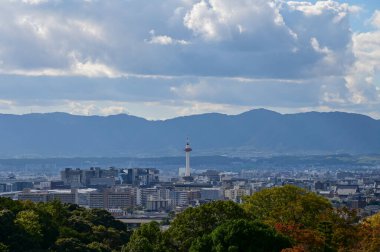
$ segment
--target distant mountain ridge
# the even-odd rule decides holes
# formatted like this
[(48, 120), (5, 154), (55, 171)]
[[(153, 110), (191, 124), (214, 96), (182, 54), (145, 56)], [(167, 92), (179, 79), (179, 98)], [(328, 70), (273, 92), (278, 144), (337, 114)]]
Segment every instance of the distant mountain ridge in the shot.
[(215, 113), (187, 116), (160, 121), (151, 121), (141, 118), (124, 114), (108, 116), (82, 116), (60, 113), (14, 115), (0, 114), (0, 157), (68, 157), (91, 156), (107, 157), (130, 156), (169, 156), (182, 155), (182, 149), (185, 143), (186, 137), (190, 138), (195, 155), (223, 154), (241, 156), (258, 155), (262, 153), (301, 154), (324, 153), (380, 153), (380, 121), (363, 115), (339, 112), (312, 112), (293, 114), (282, 114), (263, 109), (256, 109), (237, 115), (227, 115)]

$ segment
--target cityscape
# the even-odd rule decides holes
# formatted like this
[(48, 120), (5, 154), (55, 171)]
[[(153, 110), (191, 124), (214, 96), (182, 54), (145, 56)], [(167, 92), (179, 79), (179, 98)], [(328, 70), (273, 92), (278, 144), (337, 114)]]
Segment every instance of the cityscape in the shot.
[(378, 0), (111, 0), (0, 0), (0, 252), (380, 252), (380, 5)]
[(227, 170), (223, 171), (212, 169), (192, 171), (190, 164), (190, 154), (192, 149), (188, 140), (184, 149), (184, 168), (179, 167), (177, 176), (161, 176), (159, 168), (121, 168), (117, 167), (103, 168), (99, 167), (77, 168), (66, 168), (60, 171), (59, 178), (54, 179), (40, 178), (18, 179), (13, 174), (1, 180), (0, 187), (1, 197), (7, 197), (17, 200), (27, 200), (37, 203), (58, 200), (63, 203), (74, 204), (87, 208), (96, 208), (108, 210), (112, 215), (133, 227), (151, 221), (163, 221), (169, 218), (170, 213), (179, 213), (190, 207), (195, 207), (212, 201), (227, 200), (242, 204), (244, 198), (265, 189), (287, 185), (293, 185), (321, 195), (330, 201), (335, 208), (346, 207), (357, 211), (362, 218), (373, 215), (380, 212), (380, 165), (358, 169), (353, 169), (342, 166), (333, 171), (325, 167), (289, 170), (257, 169), (235, 171)]

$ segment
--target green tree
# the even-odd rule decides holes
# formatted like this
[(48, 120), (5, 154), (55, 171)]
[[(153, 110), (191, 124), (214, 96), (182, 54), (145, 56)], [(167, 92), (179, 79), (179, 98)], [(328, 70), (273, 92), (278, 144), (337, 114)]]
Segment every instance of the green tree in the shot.
[(110, 247), (102, 243), (98, 242), (96, 242), (94, 241), (87, 245), (88, 249), (92, 252), (110, 252), (113, 250)]
[(290, 241), (286, 238), (278, 233), (272, 228), (266, 225), (248, 220), (232, 220), (218, 226), (212, 233), (194, 241), (190, 249), (191, 252), (202, 251), (225, 252), (233, 251), (240, 252), (272, 252), (280, 251), (283, 249), (291, 247)]
[(54, 200), (54, 201), (46, 203), (41, 203), (37, 204), (37, 208), (49, 215), (51, 221), (56, 224), (60, 226), (62, 225), (66, 225), (69, 217), (70, 215), (69, 206), (71, 205), (67, 204), (63, 204), (59, 201), (58, 200)]
[(328, 223), (333, 223), (332, 217), (334, 212), (332, 205), (328, 200), (314, 193), (298, 187), (290, 185), (267, 189), (256, 193), (244, 199), (243, 207), (255, 219), (276, 228), (276, 230), (287, 236), (291, 237), (295, 242), (295, 244), (303, 248), (307, 251), (320, 251), (326, 249), (331, 249), (333, 236)]
[(9, 236), (13, 233), (15, 228), (13, 223), (15, 218), (15, 215), (9, 210), (1, 210), (0, 213), (0, 242), (8, 242), (9, 240)]
[(360, 226), (361, 235), (362, 239), (360, 249), (359, 251), (366, 251), (371, 252), (380, 251), (380, 213), (378, 213), (374, 215), (370, 217), (369, 217), (362, 222)]
[(167, 232), (170, 242), (177, 251), (188, 251), (193, 241), (197, 238), (210, 233), (218, 226), (226, 221), (247, 218), (249, 217), (239, 205), (231, 201), (216, 201), (214, 202), (208, 203), (195, 208), (189, 208), (176, 216)]
[(9, 252), (10, 251), (8, 246), (7, 246), (4, 244), (0, 242), (0, 252)]
[(345, 251), (349, 251), (351, 248), (355, 247), (358, 242), (360, 238), (359, 233), (359, 218), (356, 210), (352, 210), (345, 208), (339, 208), (341, 209), (336, 209), (332, 212), (330, 217), (330, 221), (332, 225), (332, 236), (331, 242), (334, 248), (341, 252)]
[(88, 210), (72, 204), (63, 204), (57, 201), (46, 203), (34, 203), (30, 201), (13, 201), (8, 199), (0, 198), (0, 246), (2, 250), (17, 251), (107, 251), (115, 250), (119, 251), (122, 245), (128, 242), (129, 238), (129, 234), (126, 225), (115, 219), (106, 211), (102, 210)]
[(129, 238), (128, 234), (126, 232), (117, 230), (117, 229), (111, 227), (109, 228), (108, 228), (104, 226), (101, 225), (97, 226), (92, 226), (92, 231), (91, 240), (98, 241), (102, 242), (105, 245), (112, 248), (117, 248), (117, 249), (121, 248), (122, 245), (128, 242)]
[(0, 209), (8, 210), (14, 213), (16, 213), (22, 210), (23, 208), (23, 204), (19, 201), (15, 201), (9, 198), (1, 197), (0, 198)]
[(165, 244), (164, 246), (164, 241), (162, 232), (161, 232), (159, 223), (155, 222), (149, 222), (151, 223), (144, 224), (139, 228), (134, 231), (128, 244), (123, 248), (122, 252), (143, 252), (147, 251), (156, 252), (167, 251)]
[(91, 231), (92, 230), (91, 225), (92, 227), (92, 223), (88, 220), (83, 217), (84, 216), (76, 215), (71, 215), (67, 220), (67, 226), (68, 226), (77, 231), (81, 233), (87, 233)]
[(153, 252), (154, 250), (153, 246), (149, 240), (147, 238), (143, 237), (136, 237), (132, 239), (131, 240), (126, 246), (122, 248), (122, 252)]
[(297, 224), (316, 229), (318, 226), (318, 220), (325, 220), (325, 216), (332, 211), (332, 205), (328, 200), (316, 194), (295, 186), (289, 185), (281, 187), (277, 187), (263, 190), (252, 195), (244, 199), (244, 207), (248, 213), (252, 215), (254, 218), (264, 222), (273, 226), (278, 223), (286, 223)]
[(106, 227), (112, 227), (118, 230), (125, 230), (126, 228), (125, 224), (115, 219), (108, 211), (100, 209), (93, 209), (85, 211), (85, 219), (97, 226), (102, 225)]
[(42, 242), (43, 238), (42, 227), (39, 216), (34, 210), (24, 210), (20, 212), (19, 212), (16, 217), (15, 224), (22, 228), (26, 233), (32, 240), (32, 243), (38, 248)]
[[(361, 252), (376, 252), (380, 251), (380, 213), (378, 213), (369, 217), (368, 217), (361, 221), (358, 225), (354, 225), (354, 229), (351, 228), (353, 237), (352, 238), (350, 234), (350, 238), (351, 238), (350, 247), (354, 247), (354, 249), (350, 251)], [(339, 229), (340, 234), (344, 234), (343, 229)], [(341, 250), (342, 252), (344, 247), (343, 245)], [(339, 239), (345, 243), (343, 239)]]
[(59, 238), (55, 243), (54, 248), (53, 246), (53, 251), (60, 252), (90, 252), (91, 250), (84, 244), (79, 240), (75, 238)]

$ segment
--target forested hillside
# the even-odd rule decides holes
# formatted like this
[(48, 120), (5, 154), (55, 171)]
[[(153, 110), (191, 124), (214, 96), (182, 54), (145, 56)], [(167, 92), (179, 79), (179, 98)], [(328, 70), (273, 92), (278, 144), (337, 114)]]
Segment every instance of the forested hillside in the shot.
[(0, 157), (98, 157), (177, 156), (183, 154), (183, 147), (187, 137), (191, 140), (195, 155), (218, 155), (241, 156), (279, 153), (288, 154), (348, 153), (352, 154), (367, 153), (379, 153), (380, 147), (380, 122), (367, 116), (339, 112), (323, 113), (314, 112), (294, 114), (280, 114), (272, 111), (260, 109), (232, 116), (221, 114), (207, 114), (182, 117), (161, 121), (151, 121), (136, 117), (123, 114), (105, 117), (97, 116), (78, 116), (62, 113), (15, 115), (0, 115)]

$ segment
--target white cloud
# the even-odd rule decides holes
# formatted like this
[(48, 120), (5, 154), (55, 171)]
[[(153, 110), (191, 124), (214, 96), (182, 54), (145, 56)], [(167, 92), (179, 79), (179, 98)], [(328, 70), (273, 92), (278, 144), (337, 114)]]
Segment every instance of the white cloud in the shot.
[(84, 34), (89, 37), (93, 39), (97, 39), (99, 40), (106, 41), (105, 33), (100, 25), (90, 22), (92, 21), (81, 20), (77, 20), (73, 19), (75, 20), (70, 20), (67, 24), (73, 27), (68, 29), (72, 30), (76, 30), (79, 31), (79, 34)]
[(371, 19), (371, 24), (376, 27), (380, 29), (380, 10), (376, 10), (373, 15)]
[(325, 54), (331, 53), (331, 51), (326, 47), (321, 48), (323, 47), (321, 47), (318, 40), (314, 37), (312, 37), (310, 41), (311, 44), (314, 50), (317, 52)]
[(380, 80), (376, 77), (380, 75), (380, 11), (375, 10), (370, 20), (375, 30), (364, 32), (358, 32), (353, 35), (353, 52), (355, 56), (355, 62), (350, 69), (346, 77), (347, 85), (351, 95), (350, 100), (352, 103), (362, 105), (375, 105), (380, 104)]
[(190, 44), (190, 42), (183, 40), (177, 40), (170, 37), (166, 35), (160, 35), (156, 36), (154, 30), (152, 30), (150, 31), (151, 37), (147, 42), (151, 44), (168, 45), (176, 45), (174, 44), (186, 45)]
[(120, 114), (124, 114), (128, 113), (126, 108), (122, 106), (109, 106), (100, 109), (100, 114), (105, 115), (111, 115)]
[[(350, 6), (332, 1), (322, 6), (321, 0), (314, 4), (303, 4), (327, 14), (317, 18), (297, 15), (294, 11), (303, 8), (293, 6), (291, 2), (279, 4), (278, 1), (256, 0), (239, 0), (235, 1), (219, 0), (186, 1), (166, 0), (145, 4), (137, 0), (108, 2), (101, 1), (79, 2), (71, 1), (49, 1), (42, 5), (36, 5), (31, 8), (17, 2), (0, 2), (0, 32), (4, 35), (0, 40), (0, 58), (4, 63), (1, 69), (15, 73), (26, 73), (35, 72), (79, 75), (82, 71), (84, 76), (115, 76), (115, 72), (142, 75), (189, 75), (242, 77), (289, 78), (305, 77), (309, 75), (325, 75), (324, 70), (328, 70), (327, 75), (340, 74), (348, 63), (339, 64), (343, 67), (333, 66), (321, 67), (321, 62), (326, 56), (310, 49), (310, 40), (315, 37), (321, 48), (329, 48), (331, 54), (341, 62), (345, 58), (350, 34), (346, 16), (339, 17), (342, 21), (338, 23), (333, 22), (342, 13), (350, 12)], [(82, 56), (78, 64), (74, 64), (70, 55), (73, 51)], [(329, 27), (328, 33), (319, 27)], [(90, 67), (95, 68), (94, 72), (90, 72)], [(332, 33), (336, 38), (332, 43)], [(27, 49), (27, 53), (19, 52)], [(292, 21), (297, 17), (297, 22)]]
[(198, 3), (194, 4), (191, 9), (184, 18), (184, 25), (195, 33), (206, 40), (217, 41), (230, 40), (242, 34), (255, 34), (263, 29), (268, 29), (273, 30), (273, 27), (277, 26), (285, 28), (283, 19), (276, 6), (273, 2), (265, 0), (257, 0), (253, 1), (243, 0), (230, 1), (226, 0), (203, 0)]
[(239, 106), (228, 104), (207, 103), (201, 102), (185, 102), (183, 106), (176, 109), (176, 115), (178, 116), (182, 116), (198, 114), (209, 113), (215, 113), (234, 114), (238, 114), (246, 111), (252, 109), (252, 107), (244, 106)]
[(69, 113), (73, 114), (82, 115), (103, 115), (103, 116), (127, 113), (126, 104), (114, 102), (107, 101), (103, 102), (93, 101), (67, 101), (69, 109)]
[(356, 59), (355, 63), (350, 70), (346, 78), (347, 82), (347, 86), (350, 90), (352, 95), (352, 102), (359, 104), (367, 103), (380, 102), (380, 93), (378, 89), (380, 83), (374, 83), (375, 77), (380, 74), (380, 29), (374, 31), (363, 33), (358, 33), (353, 36), (353, 49)]
[(167, 36), (153, 36), (152, 36), (150, 41), (149, 39), (149, 43), (155, 44), (168, 45), (173, 44), (174, 42), (174, 41), (171, 37)]
[(70, 52), (70, 57), (72, 57), (72, 63), (70, 68), (70, 72), (69, 70), (66, 75), (75, 75), (91, 77), (106, 77), (113, 78), (122, 77), (123, 75), (116, 70), (98, 61), (95, 61), (95, 62), (90, 59), (86, 60), (80, 60), (76, 54), (75, 52), (71, 53)]
[(195, 4), (190, 12), (186, 14), (184, 21), (186, 26), (197, 34), (202, 35), (205, 39), (216, 40), (222, 39), (222, 35), (219, 27), (217, 22), (219, 21), (217, 16), (215, 12), (209, 8), (208, 3), (204, 1), (200, 1), (202, 2)]
[[(168, 113), (178, 114), (195, 113), (205, 111), (237, 110), (251, 106), (262, 106), (276, 108), (346, 108), (352, 106), (372, 106), (368, 110), (375, 111), (378, 102), (379, 50), (380, 13), (376, 11), (370, 21), (375, 30), (364, 33), (352, 33), (349, 16), (360, 11), (359, 7), (333, 0), (319, 1), (249, 0), (167, 0), (146, 2), (135, 0), (122, 1), (30, 0), (9, 1), (0, 1), (0, 99), (13, 102), (10, 108), (22, 100), (54, 100), (65, 101), (60, 109), (77, 113), (94, 113), (105, 114), (130, 109), (143, 113), (136, 103), (144, 103), (145, 110), (149, 108), (160, 114), (153, 103)], [(128, 106), (117, 102), (128, 101)], [(72, 106), (66, 101), (73, 101)]]
[(22, 0), (22, 3), (34, 5), (43, 4), (41, 3), (46, 3), (50, 0)]
[(27, 70), (19, 69), (2, 69), (0, 65), (0, 74), (7, 74), (28, 76), (32, 77), (45, 76), (59, 77), (70, 76), (83, 76), (92, 78), (99, 77), (118, 78), (123, 77), (127, 77), (129, 74), (123, 74), (112, 68), (98, 61), (94, 61), (90, 59), (86, 59), (84, 60), (77, 56), (75, 52), (69, 53), (69, 58), (71, 58), (69, 67), (67, 69), (53, 68), (25, 69)]
[(5, 111), (9, 110), (8, 111), (14, 106), (15, 102), (11, 100), (1, 100), (0, 98), (0, 110), (5, 110)]
[(288, 1), (287, 3), (293, 10), (297, 10), (302, 12), (306, 15), (323, 15), (326, 11), (328, 12), (332, 11), (338, 14), (333, 21), (338, 22), (343, 18), (349, 13), (359, 13), (362, 9), (360, 6), (350, 5), (346, 3), (340, 3), (336, 1), (330, 0), (321, 0), (314, 3), (303, 1)]

